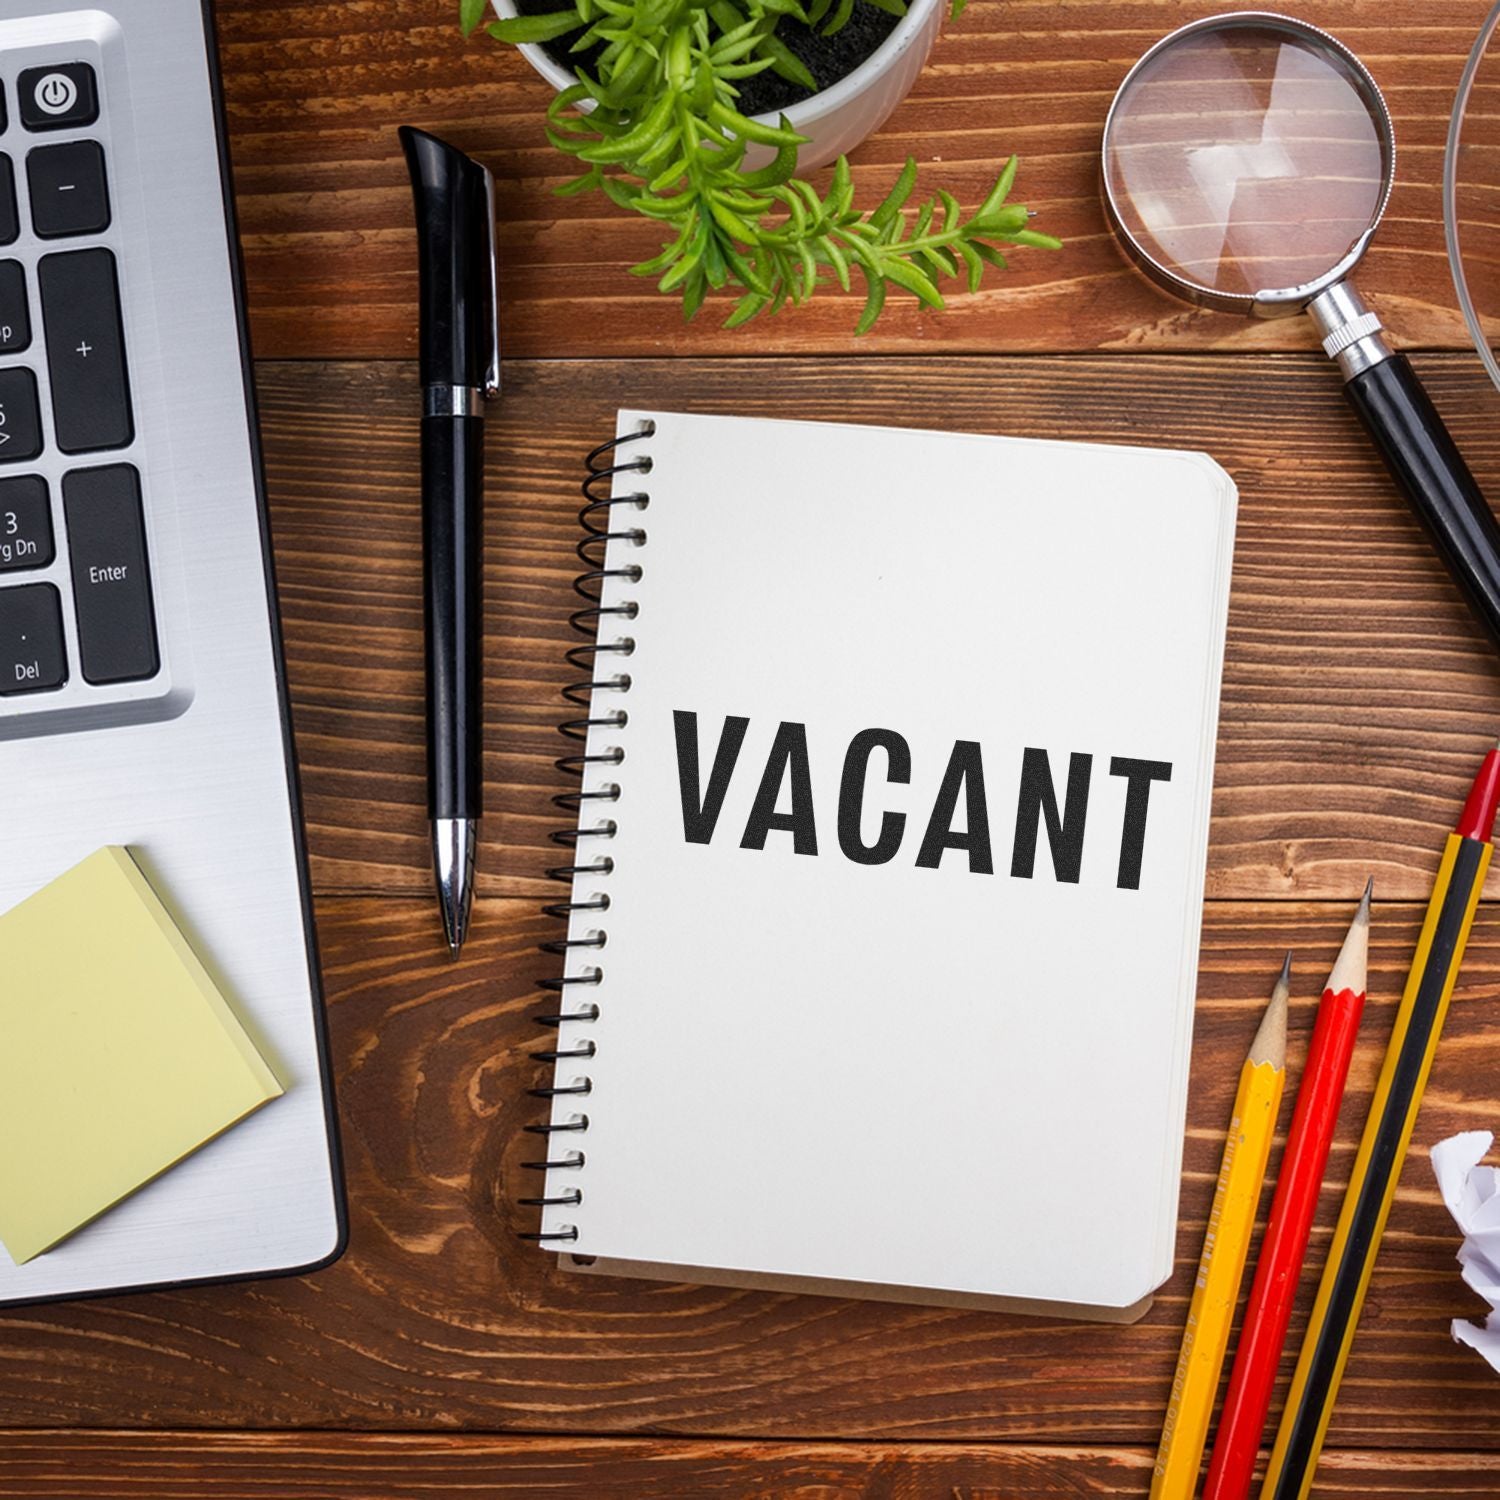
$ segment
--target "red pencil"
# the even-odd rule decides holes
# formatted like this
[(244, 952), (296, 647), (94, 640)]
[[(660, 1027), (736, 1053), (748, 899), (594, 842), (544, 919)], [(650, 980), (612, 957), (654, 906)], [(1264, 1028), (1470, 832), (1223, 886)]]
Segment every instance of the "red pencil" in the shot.
[(1369, 881), (1322, 996), (1259, 1259), (1213, 1449), (1203, 1500), (1243, 1500), (1249, 1493), (1256, 1460), (1365, 999), (1371, 885)]

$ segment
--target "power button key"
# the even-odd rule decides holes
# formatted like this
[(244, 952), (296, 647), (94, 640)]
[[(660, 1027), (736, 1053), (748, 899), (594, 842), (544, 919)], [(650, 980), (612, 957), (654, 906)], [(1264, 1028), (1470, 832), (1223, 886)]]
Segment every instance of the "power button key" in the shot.
[(25, 129), (35, 132), (89, 125), (98, 118), (98, 96), (94, 70), (87, 63), (65, 63), (40, 66), (24, 70), (19, 74), (17, 90), (20, 117)]

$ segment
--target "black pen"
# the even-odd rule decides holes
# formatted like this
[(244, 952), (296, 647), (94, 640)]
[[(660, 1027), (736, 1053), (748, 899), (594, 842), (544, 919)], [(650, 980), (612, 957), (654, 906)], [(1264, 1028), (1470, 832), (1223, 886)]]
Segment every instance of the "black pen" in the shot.
[(494, 184), (490, 171), (429, 133), (404, 126), (399, 131), (413, 185), (419, 241), (422, 498), (423, 502), (429, 808), (438, 894), (448, 943), (456, 957), (466, 935), (472, 902), (482, 783), (481, 728), (481, 614), (484, 403), (499, 392), (499, 349), (496, 289)]

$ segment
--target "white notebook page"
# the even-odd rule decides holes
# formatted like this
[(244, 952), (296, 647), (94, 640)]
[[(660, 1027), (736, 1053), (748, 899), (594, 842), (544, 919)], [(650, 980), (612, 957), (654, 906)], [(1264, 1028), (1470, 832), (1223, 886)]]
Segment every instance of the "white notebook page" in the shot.
[[(619, 767), (590, 766), (586, 787), (620, 786), (618, 803), (587, 805), (583, 826), (613, 818), (615, 837), (580, 841), (579, 864), (608, 855), (614, 872), (576, 881), (576, 902), (608, 893), (609, 911), (575, 913), (570, 934), (607, 933), (602, 950), (573, 950), (569, 972), (603, 969), (597, 987), (569, 987), (565, 1008), (598, 1003), (598, 1020), (563, 1026), (560, 1046), (594, 1042), (594, 1058), (558, 1064), (557, 1082), (592, 1079), (589, 1096), (556, 1100), (554, 1122), (588, 1114), (587, 1133), (552, 1136), (552, 1157), (584, 1150), (584, 1168), (549, 1173), (548, 1195), (582, 1191), (582, 1203), (545, 1210), (544, 1230), (578, 1229), (564, 1252), (653, 1263), (1124, 1307), (1159, 1285), (1171, 1268), (1235, 499), (1229, 476), (1201, 454), (832, 425), (625, 411), (621, 434), (654, 420), (655, 435), (617, 450), (619, 461), (649, 453), (653, 471), (616, 481), (651, 496), (647, 511), (616, 505), (613, 528), (646, 527), (645, 545), (611, 544), (610, 567), (641, 566), (640, 581), (609, 580), (604, 603), (637, 602), (637, 619), (604, 618), (600, 641), (635, 640), (629, 660), (601, 656), (596, 676), (628, 671), (630, 691), (595, 693), (595, 716), (627, 710), (626, 726), (593, 730), (588, 751), (624, 750)], [(1056, 797), (1063, 875), (1034, 795), (1032, 876), (1013, 873), (1023, 782), (1036, 789), (1038, 750)], [(718, 814), (702, 804), (728, 717), (748, 720)], [(843, 784), (851, 741), (872, 728), (881, 735), (852, 791)], [(685, 813), (678, 715), (698, 750)], [(981, 778), (989, 858), (969, 822)], [(1090, 757), (1080, 846), (1076, 811), (1084, 791), (1073, 756)], [(769, 761), (775, 801), (753, 810)]]

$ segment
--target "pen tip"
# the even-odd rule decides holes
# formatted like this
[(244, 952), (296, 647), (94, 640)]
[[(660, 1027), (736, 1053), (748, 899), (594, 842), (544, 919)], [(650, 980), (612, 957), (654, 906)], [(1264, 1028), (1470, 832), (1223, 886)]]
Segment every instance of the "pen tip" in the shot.
[(1370, 916), (1370, 907), (1373, 891), (1373, 876), (1369, 876), (1367, 880), (1356, 915), (1356, 920), (1368, 921)]
[(1277, 983), (1282, 986), (1289, 988), (1293, 954), (1289, 949), (1285, 955), (1283, 965)]

